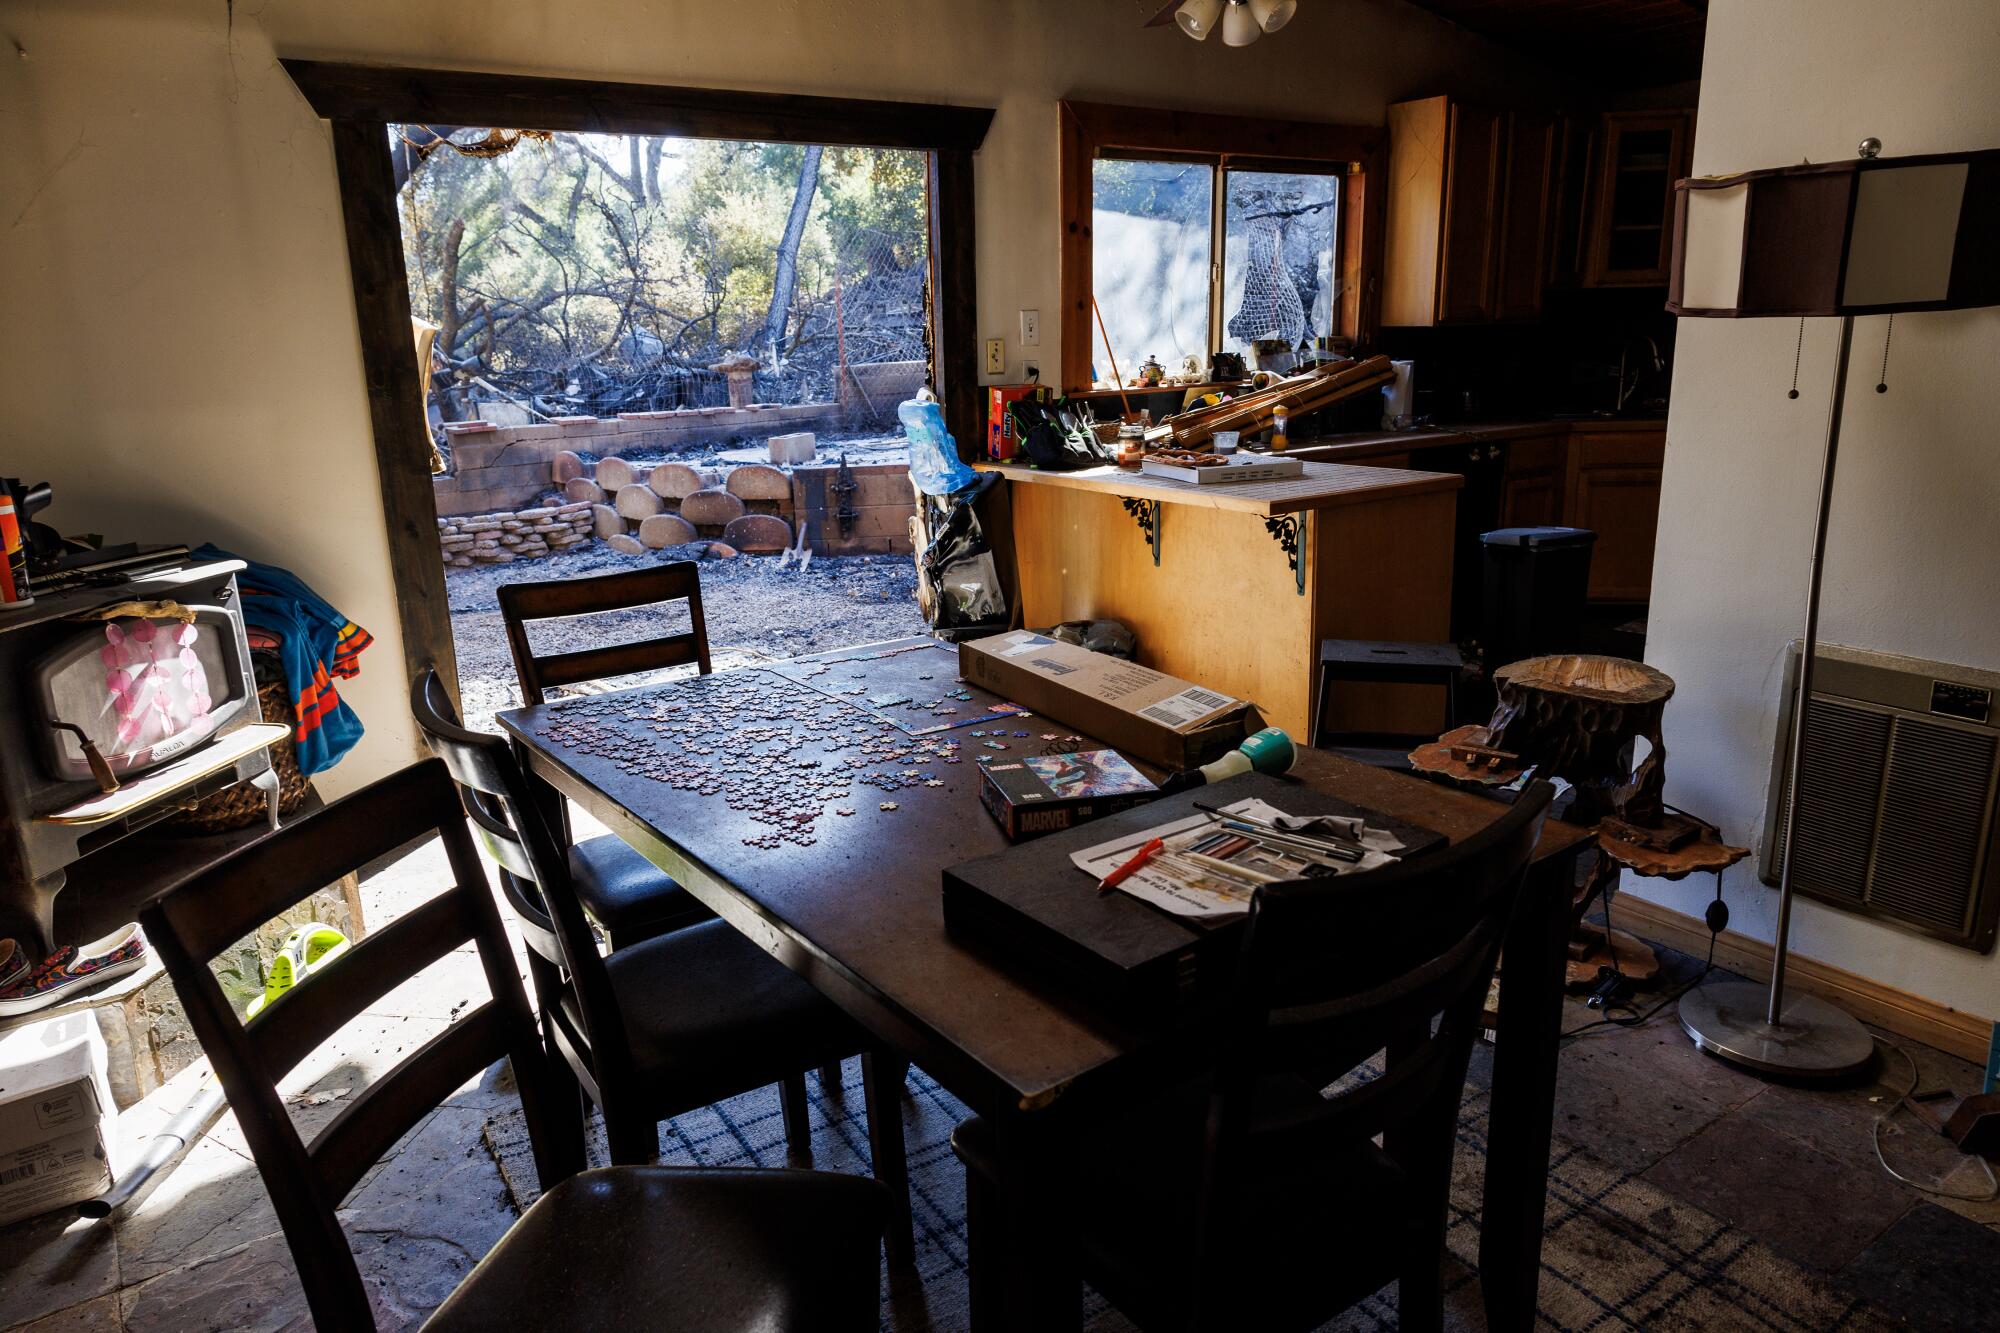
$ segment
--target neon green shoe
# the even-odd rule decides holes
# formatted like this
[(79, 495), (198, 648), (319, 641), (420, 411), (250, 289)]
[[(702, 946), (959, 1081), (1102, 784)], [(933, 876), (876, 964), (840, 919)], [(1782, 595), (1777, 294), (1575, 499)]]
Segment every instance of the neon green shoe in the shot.
[(319, 968), (326, 966), (350, 948), (349, 940), (337, 929), (322, 924), (298, 927), (286, 936), (267, 970), (265, 993), (254, 1000), (246, 1010), (246, 1019), (253, 1019)]

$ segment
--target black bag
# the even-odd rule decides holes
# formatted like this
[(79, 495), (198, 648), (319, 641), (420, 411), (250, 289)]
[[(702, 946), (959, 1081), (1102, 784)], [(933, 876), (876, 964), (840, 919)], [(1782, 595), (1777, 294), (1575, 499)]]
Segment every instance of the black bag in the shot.
[(1097, 439), (1087, 408), (1071, 399), (1062, 399), (1052, 404), (1033, 398), (1023, 398), (1010, 403), (1008, 410), (1012, 417), (1022, 452), (1036, 468), (1055, 471), (1080, 469), (1111, 463), (1113, 458)]

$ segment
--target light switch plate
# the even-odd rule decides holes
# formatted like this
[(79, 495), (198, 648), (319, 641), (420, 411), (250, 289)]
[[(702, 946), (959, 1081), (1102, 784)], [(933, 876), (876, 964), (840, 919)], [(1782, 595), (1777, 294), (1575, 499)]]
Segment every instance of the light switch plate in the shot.
[(985, 373), (993, 375), (1001, 375), (1005, 373), (1005, 356), (1004, 339), (992, 338), (985, 342)]
[(1039, 345), (1039, 310), (1023, 309), (1020, 313), (1021, 341), (1023, 346), (1032, 347)]

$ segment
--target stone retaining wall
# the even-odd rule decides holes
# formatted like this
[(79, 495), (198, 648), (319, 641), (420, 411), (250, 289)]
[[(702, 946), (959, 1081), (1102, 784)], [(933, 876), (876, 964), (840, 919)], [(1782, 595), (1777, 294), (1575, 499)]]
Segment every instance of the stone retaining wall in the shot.
[[(518, 559), (535, 558), (568, 551), (590, 541), (592, 521), (591, 507), (587, 502), (438, 519), (439, 537), (446, 564), (460, 569), (478, 563), (506, 564)], [(547, 490), (546, 474), (538, 490)]]

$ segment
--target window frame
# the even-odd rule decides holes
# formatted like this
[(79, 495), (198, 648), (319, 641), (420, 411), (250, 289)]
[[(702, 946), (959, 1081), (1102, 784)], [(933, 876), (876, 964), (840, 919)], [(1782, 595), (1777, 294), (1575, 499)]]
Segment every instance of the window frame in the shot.
[(1211, 220), (1210, 339), (1215, 339), (1224, 265), (1223, 211), (1226, 207), (1225, 175), (1229, 170), (1334, 172), (1341, 175), (1336, 265), (1340, 280), (1339, 329), (1362, 347), (1372, 345), (1379, 325), (1383, 189), (1369, 187), (1386, 179), (1386, 132), (1382, 127), (1244, 117), (1064, 100), (1058, 103), (1059, 139), (1060, 288), (1063, 314), (1059, 382), (1065, 394), (1090, 390), (1091, 349), (1098, 335), (1091, 300), (1094, 288), (1093, 228), (1094, 164), (1101, 158), (1202, 162), (1216, 171)]

